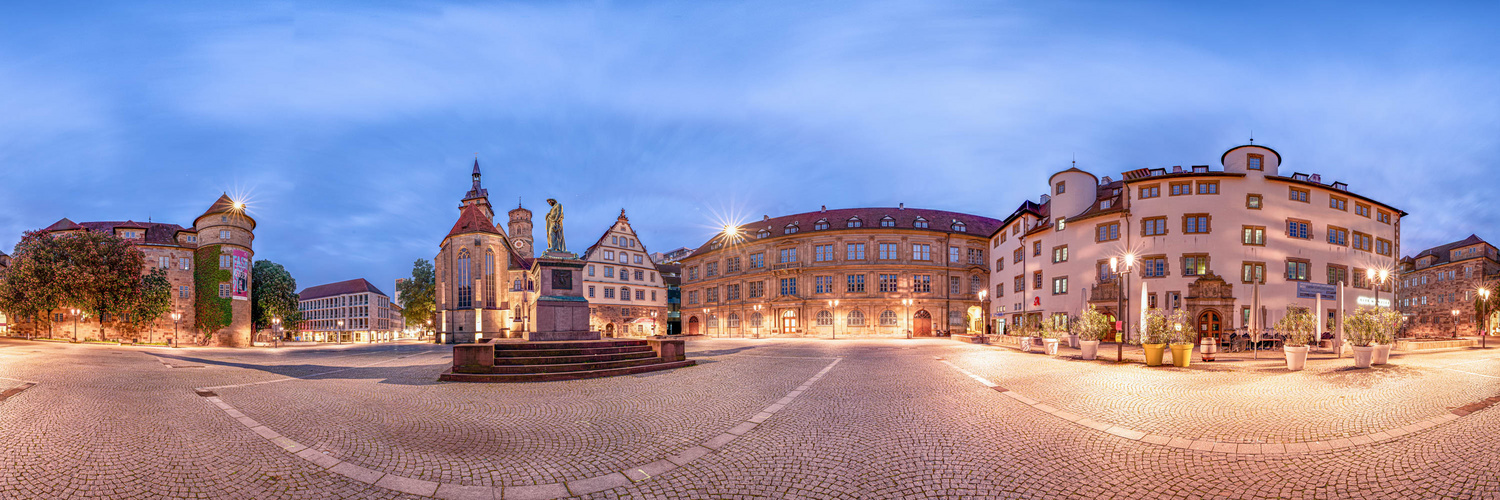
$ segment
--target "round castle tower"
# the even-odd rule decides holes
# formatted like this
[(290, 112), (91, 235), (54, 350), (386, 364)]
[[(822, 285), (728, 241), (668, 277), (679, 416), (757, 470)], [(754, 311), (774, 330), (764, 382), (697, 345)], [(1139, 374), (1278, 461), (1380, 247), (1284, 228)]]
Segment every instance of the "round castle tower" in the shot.
[(251, 309), (251, 270), (255, 222), (246, 212), (244, 204), (233, 200), (224, 194), (193, 222), (198, 235), (198, 244), (195, 261), (195, 306), (198, 324), (219, 327), (200, 330), (199, 334), (214, 333), (216, 345), (228, 347), (250, 347), (252, 340)]

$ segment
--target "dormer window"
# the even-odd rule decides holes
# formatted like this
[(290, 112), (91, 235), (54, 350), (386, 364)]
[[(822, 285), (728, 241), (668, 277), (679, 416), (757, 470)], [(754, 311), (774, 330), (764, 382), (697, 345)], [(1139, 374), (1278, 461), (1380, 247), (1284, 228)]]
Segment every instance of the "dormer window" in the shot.
[(895, 219), (889, 216), (884, 216), (880, 221), (880, 227), (895, 227)]
[(789, 224), (784, 227), (784, 234), (794, 234), (800, 230), (796, 222)]
[(1300, 173), (1294, 173), (1293, 178), (1294, 180), (1305, 181), (1311, 180), (1308, 174)]
[(846, 227), (851, 228), (858, 228), (862, 227), (862, 220), (857, 217), (852, 217), (846, 222)]
[(1262, 164), (1263, 160), (1263, 156), (1258, 154), (1249, 154), (1247, 157), (1247, 169), (1252, 170), (1263, 170)]
[(829, 228), (829, 224), (826, 219), (820, 219), (815, 223), (814, 228), (816, 230), (824, 230)]
[(770, 232), (765, 229), (761, 229), (757, 234), (757, 239), (762, 239), (766, 238), (770, 236)]
[(919, 216), (914, 222), (914, 228), (929, 228), (929, 222), (924, 218)]
[(185, 240), (186, 242), (191, 243), (196, 243), (197, 239), (195, 235), (186, 235)]
[(1099, 205), (1099, 209), (1102, 210), (1109, 209), (1112, 205), (1112, 200), (1108, 199), (1101, 201)]
[(955, 221), (951, 227), (953, 231), (960, 232), (966, 232), (966, 226), (964, 223)]
[(1192, 167), (1192, 172), (1197, 173), (1205, 173), (1209, 172), (1209, 166), (1205, 165), (1196, 165)]

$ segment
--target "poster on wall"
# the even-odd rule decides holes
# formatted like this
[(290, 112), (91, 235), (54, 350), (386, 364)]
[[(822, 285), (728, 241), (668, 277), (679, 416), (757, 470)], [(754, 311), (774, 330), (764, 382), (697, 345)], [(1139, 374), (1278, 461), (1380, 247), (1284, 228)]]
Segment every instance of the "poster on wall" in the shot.
[(231, 251), (232, 259), (232, 298), (235, 300), (248, 300), (249, 294), (250, 264), (250, 254), (243, 250), (235, 249)]

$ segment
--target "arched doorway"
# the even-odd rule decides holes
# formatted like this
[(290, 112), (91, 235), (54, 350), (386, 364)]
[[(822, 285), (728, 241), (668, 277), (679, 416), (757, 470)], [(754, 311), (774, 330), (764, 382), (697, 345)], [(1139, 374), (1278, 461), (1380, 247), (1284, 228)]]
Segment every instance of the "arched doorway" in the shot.
[(605, 333), (605, 337), (609, 337), (611, 338), (615, 336), (615, 327), (614, 323), (610, 323), (606, 325), (604, 335)]
[(931, 314), (924, 309), (916, 312), (913, 321), (913, 336), (923, 337), (932, 335), (932, 321)]
[(1218, 339), (1222, 332), (1222, 317), (1217, 311), (1209, 309), (1202, 312), (1198, 317), (1197, 324), (1199, 337), (1207, 336)]
[(791, 310), (783, 311), (781, 325), (782, 333), (792, 333), (797, 327), (797, 319), (795, 311)]
[(689, 319), (688, 326), (688, 335), (700, 335), (700, 326), (699, 317), (694, 316)]

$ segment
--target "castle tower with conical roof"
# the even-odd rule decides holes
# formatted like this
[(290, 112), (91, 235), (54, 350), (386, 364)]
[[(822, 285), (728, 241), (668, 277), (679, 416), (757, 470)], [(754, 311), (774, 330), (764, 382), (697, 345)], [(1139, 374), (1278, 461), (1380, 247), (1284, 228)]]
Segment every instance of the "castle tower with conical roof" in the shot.
[(244, 204), (230, 198), (226, 193), (214, 202), (193, 224), (198, 236), (198, 244), (195, 254), (195, 294), (195, 326), (200, 333), (213, 333), (215, 345), (229, 347), (250, 347), (252, 340), (251, 309), (251, 268), (256, 221), (248, 215)]

